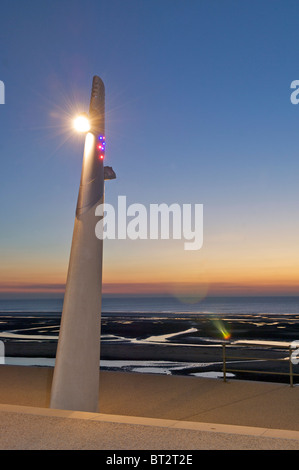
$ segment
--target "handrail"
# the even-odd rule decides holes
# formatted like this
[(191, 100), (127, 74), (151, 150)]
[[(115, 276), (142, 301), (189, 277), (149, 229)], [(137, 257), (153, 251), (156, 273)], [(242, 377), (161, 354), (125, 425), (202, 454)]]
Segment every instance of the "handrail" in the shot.
[[(276, 342), (270, 341), (240, 341), (232, 342), (226, 341), (222, 343), (223, 359), (223, 381), (227, 383), (227, 372), (234, 372), (257, 373), (261, 374), (284, 375), (289, 375), (290, 379), (290, 386), (293, 387), (294, 383), (294, 377), (299, 375), (298, 373), (294, 373), (293, 368), (292, 355), (294, 351), (294, 348), (291, 343)], [(275, 372), (271, 371), (235, 369), (227, 368), (227, 359), (255, 360), (280, 361), (285, 361), (284, 358), (266, 358), (251, 357), (229, 356), (227, 355), (226, 346), (237, 346), (260, 347), (269, 347), (271, 346), (276, 348), (287, 349), (289, 352), (288, 363), (289, 361), (289, 372)]]

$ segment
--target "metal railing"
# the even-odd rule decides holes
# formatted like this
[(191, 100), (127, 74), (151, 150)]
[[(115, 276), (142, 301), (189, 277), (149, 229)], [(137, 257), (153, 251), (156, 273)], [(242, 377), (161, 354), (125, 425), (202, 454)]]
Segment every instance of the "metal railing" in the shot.
[[(290, 376), (289, 377), (290, 386), (293, 387), (294, 383), (294, 377), (299, 375), (298, 373), (294, 373), (293, 368), (292, 355), (294, 352), (294, 348), (291, 344), (287, 343), (263, 342), (255, 342), (237, 341), (239, 342), (232, 343), (228, 342), (222, 343), (223, 357), (223, 378), (224, 382), (227, 382), (227, 373), (234, 373), (238, 372), (245, 373), (266, 374), (286, 376)], [(286, 362), (286, 358), (268, 357), (250, 357), (246, 356), (241, 357), (233, 355), (234, 356), (227, 356), (227, 348), (233, 346), (234, 350), (245, 347), (253, 349), (262, 348), (268, 348), (272, 347), (272, 351), (273, 353), (273, 348), (287, 350), (288, 352), (289, 372), (270, 371), (260, 370), (243, 369), (229, 368), (227, 367), (228, 359), (233, 359), (237, 362), (252, 361), (275, 361)]]

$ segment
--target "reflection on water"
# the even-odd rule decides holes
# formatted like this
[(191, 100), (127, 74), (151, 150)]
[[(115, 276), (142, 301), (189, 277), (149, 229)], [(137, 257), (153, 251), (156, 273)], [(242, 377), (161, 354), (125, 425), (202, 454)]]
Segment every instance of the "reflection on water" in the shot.
[[(104, 371), (107, 370), (142, 373), (150, 373), (167, 375), (171, 375), (174, 373), (191, 371), (195, 369), (209, 367), (222, 364), (223, 363), (196, 363), (173, 361), (136, 361), (132, 360), (128, 361), (114, 360), (100, 360), (100, 369)], [(51, 367), (55, 367), (55, 359), (49, 358), (35, 358), (13, 357), (9, 357), (4, 359), (6, 365), (32, 366)], [(222, 372), (204, 372), (200, 373), (190, 373), (190, 375), (199, 376), (208, 376), (212, 378), (222, 378), (223, 376)]]

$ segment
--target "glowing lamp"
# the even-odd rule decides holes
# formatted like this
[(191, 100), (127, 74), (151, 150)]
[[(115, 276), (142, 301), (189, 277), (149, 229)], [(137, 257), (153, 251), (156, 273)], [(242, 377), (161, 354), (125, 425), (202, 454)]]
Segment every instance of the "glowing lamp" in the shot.
[(75, 118), (74, 123), (74, 127), (78, 132), (87, 133), (90, 129), (91, 128), (89, 119), (87, 115), (83, 114), (82, 114)]

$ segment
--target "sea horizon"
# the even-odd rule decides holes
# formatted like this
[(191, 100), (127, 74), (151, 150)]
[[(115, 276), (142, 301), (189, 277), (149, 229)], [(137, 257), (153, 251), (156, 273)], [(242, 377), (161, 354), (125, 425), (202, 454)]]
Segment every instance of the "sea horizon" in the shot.
[[(183, 300), (173, 296), (159, 294), (155, 295), (127, 294), (103, 294), (102, 305), (102, 314), (124, 313), (145, 314), (145, 313), (162, 314), (180, 313), (199, 314), (250, 314), (254, 315), (263, 314), (299, 314), (299, 296), (263, 296), (259, 295), (245, 296), (208, 296), (197, 301), (191, 297), (187, 300)], [(0, 295), (0, 315), (9, 313), (14, 314), (22, 313), (47, 314), (61, 314), (63, 305), (63, 294), (15, 294), (10, 294)]]

